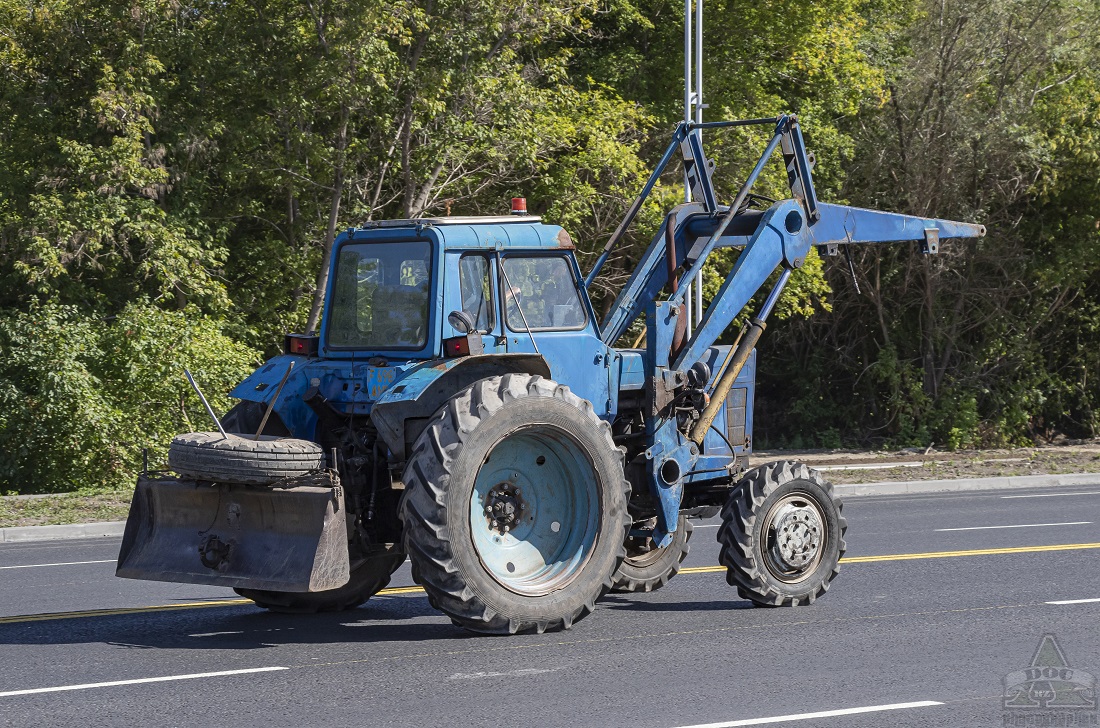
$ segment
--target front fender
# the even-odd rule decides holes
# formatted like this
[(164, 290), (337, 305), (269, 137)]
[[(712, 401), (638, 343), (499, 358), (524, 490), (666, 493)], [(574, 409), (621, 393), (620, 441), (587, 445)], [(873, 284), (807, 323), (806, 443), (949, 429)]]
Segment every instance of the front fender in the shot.
[(375, 402), (371, 410), (371, 417), (381, 437), (397, 461), (404, 461), (412, 444), (427, 424), (428, 419), (451, 398), (477, 381), (489, 377), (512, 373), (525, 373), (550, 378), (550, 367), (540, 354), (491, 354), (427, 361), (409, 372)]

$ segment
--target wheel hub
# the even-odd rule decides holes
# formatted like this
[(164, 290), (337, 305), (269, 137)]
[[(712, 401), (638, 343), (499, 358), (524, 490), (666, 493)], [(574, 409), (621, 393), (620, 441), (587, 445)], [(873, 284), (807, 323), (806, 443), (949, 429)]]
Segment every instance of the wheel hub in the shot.
[(789, 503), (783, 505), (776, 514), (774, 520), (774, 541), (771, 549), (773, 558), (786, 569), (801, 570), (816, 559), (820, 550), (823, 525), (817, 510), (811, 507)]
[(489, 528), (503, 534), (507, 533), (516, 527), (519, 521), (529, 515), (527, 505), (521, 496), (521, 490), (512, 482), (502, 482), (492, 488), (486, 496), (484, 502), (484, 509), (488, 522)]

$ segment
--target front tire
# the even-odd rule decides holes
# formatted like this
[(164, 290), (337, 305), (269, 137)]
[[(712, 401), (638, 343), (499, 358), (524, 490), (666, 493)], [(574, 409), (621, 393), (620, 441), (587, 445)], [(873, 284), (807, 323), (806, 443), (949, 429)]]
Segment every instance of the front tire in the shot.
[(816, 471), (799, 462), (781, 461), (762, 466), (748, 472), (731, 494), (722, 511), (723, 522), (718, 537), (721, 546), (719, 560), (727, 569), (727, 581), (741, 596), (760, 606), (795, 606), (812, 603), (825, 592), (839, 571), (839, 561), (845, 551), (846, 522), (842, 514), (842, 503), (834, 495), (832, 485)]
[(594, 610), (594, 602), (606, 592), (625, 553), (624, 544), (630, 523), (626, 508), (629, 487), (623, 473), (623, 456), (612, 440), (609, 426), (594, 415), (591, 405), (564, 386), (538, 376), (513, 374), (481, 380), (456, 396), (436, 414), (417, 442), (404, 475), (406, 489), (400, 508), (405, 549), (410, 555), (415, 576), (428, 593), (431, 603), (464, 628), (480, 633), (497, 634), (565, 629)]
[(619, 593), (651, 592), (662, 587), (679, 572), (682, 563), (690, 551), (689, 541), (693, 530), (692, 522), (681, 513), (671, 542), (665, 548), (654, 548), (652, 539), (637, 539), (632, 537), (627, 539), (626, 548), (627, 555), (617, 571), (612, 591)]

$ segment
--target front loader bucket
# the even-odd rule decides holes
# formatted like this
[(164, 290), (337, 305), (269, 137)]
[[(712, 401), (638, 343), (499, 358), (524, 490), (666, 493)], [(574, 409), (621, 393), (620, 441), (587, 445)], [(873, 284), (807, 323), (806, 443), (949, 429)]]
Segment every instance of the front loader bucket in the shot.
[(341, 486), (306, 485), (282, 488), (223, 484), (204, 484), (167, 477), (140, 476), (127, 520), (116, 572), (118, 577), (290, 592), (317, 592), (346, 585), (350, 575), (346, 517)]

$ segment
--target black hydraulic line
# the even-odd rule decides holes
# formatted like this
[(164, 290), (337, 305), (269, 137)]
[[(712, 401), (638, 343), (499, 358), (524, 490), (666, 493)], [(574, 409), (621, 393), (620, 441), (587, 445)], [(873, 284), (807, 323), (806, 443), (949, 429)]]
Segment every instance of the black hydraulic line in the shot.
[(737, 127), (755, 125), (761, 125), (774, 124), (778, 123), (780, 117), (768, 117), (766, 118), (758, 118), (739, 120), (708, 122), (692, 122), (687, 124), (688, 130)]
[(721, 438), (730, 449), (732, 455), (734, 452), (734, 446), (725, 434), (721, 432), (718, 428), (714, 426), (713, 421), (712, 422), (709, 429), (713, 430)]

